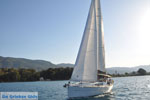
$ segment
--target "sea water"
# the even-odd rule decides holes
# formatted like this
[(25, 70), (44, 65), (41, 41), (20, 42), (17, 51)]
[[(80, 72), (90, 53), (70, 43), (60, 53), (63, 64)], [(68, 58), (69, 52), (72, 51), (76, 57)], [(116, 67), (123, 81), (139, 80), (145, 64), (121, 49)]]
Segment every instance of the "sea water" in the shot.
[[(125, 77), (113, 78), (115, 83), (114, 82), (114, 87), (111, 93), (109, 94), (101, 95), (94, 97), (84, 98), (76, 99), (79, 100), (150, 100), (150, 76), (135, 76), (133, 77)], [(39, 97), (39, 100), (69, 100), (68, 96), (67, 95), (67, 88), (64, 88), (63, 85), (69, 81), (44, 81), (42, 82), (24, 82), (6, 83), (0, 83), (0, 92), (38, 92)]]

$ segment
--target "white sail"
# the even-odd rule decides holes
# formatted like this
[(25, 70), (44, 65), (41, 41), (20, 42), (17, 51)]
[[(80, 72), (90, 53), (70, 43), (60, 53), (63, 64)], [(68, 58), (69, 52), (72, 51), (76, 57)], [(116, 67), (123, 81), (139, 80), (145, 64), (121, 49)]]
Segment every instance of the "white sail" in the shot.
[(100, 8), (100, 4), (96, 4), (101, 2), (98, 0), (92, 0), (92, 1), (88, 17), (84, 33), (81, 44), (78, 55), (75, 66), (71, 79), (73, 81), (97, 81), (97, 74), (98, 70), (105, 72), (104, 53), (104, 42), (102, 38), (103, 38), (102, 22)]
[(96, 19), (97, 33), (97, 55), (98, 53), (97, 60), (97, 67), (99, 71), (106, 72), (105, 65), (105, 56), (104, 41), (104, 33), (103, 22), (101, 10), (100, 4), (100, 0), (95, 0), (95, 5), (96, 15)]

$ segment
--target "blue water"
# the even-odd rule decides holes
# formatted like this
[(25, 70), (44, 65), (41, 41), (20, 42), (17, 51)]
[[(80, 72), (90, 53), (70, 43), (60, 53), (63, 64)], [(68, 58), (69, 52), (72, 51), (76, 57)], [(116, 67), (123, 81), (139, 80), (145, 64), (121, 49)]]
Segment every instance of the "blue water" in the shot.
[[(112, 94), (100, 95), (96, 97), (85, 98), (77, 99), (80, 100), (150, 100), (150, 76), (138, 76), (134, 77), (128, 77), (114, 78), (115, 84), (114, 82), (114, 87), (111, 93)], [(3, 92), (9, 92), (13, 91), (18, 92), (16, 91), (31, 92), (38, 92), (39, 94), (39, 100), (68, 100), (67, 93), (67, 89), (62, 86), (66, 83), (68, 82), (66, 81), (48, 81), (46, 82), (25, 82), (7, 83), (0, 83), (0, 91)]]

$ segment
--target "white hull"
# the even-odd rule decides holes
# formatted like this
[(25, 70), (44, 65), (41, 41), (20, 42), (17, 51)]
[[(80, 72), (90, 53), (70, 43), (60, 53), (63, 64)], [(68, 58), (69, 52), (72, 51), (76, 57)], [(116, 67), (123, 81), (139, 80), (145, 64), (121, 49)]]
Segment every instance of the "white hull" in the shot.
[(108, 93), (112, 90), (113, 86), (113, 84), (111, 85), (107, 85), (93, 86), (89, 87), (85, 86), (81, 87), (83, 86), (69, 86), (68, 89), (68, 97), (71, 98), (85, 97), (96, 96), (101, 94)]

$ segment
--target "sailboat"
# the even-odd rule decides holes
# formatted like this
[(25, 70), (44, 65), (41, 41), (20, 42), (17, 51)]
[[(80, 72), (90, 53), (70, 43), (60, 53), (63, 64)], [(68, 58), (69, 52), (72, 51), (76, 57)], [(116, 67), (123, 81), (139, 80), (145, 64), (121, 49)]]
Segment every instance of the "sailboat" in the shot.
[(107, 93), (111, 91), (113, 87), (113, 81), (111, 78), (111, 76), (106, 74), (105, 63), (105, 59), (104, 40), (103, 21), (102, 17), (100, 4), (100, 0), (92, 0), (89, 12), (85, 29), (80, 47), (79, 51), (74, 68), (71, 78), (68, 84), (67, 83), (68, 93), (69, 98), (83, 97), (96, 96), (102, 94)]

